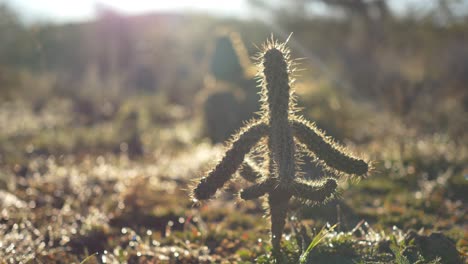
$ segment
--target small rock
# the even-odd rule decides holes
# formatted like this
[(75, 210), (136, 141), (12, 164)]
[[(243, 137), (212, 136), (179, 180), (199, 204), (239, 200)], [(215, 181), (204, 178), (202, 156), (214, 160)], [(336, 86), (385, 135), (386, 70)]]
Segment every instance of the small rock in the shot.
[(378, 242), (377, 247), (377, 251), (381, 253), (392, 253), (392, 251), (390, 247), (391, 243), (391, 241), (389, 240), (382, 240)]
[[(456, 248), (455, 243), (443, 234), (439, 232), (434, 232), (427, 236), (423, 235), (419, 235), (416, 231), (410, 230), (405, 236), (405, 242), (410, 244), (410, 241), (414, 241), (414, 245), (425, 259), (428, 261), (432, 260), (440, 256), (442, 263), (446, 263), (461, 264), (463, 263), (459, 253)], [(413, 251), (408, 249), (408, 252)], [(408, 248), (412, 246), (406, 247)]]

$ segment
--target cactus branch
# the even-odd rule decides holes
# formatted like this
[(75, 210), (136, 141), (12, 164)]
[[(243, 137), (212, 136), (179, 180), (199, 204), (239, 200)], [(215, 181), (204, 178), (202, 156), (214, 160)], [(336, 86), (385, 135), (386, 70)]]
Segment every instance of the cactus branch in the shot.
[(209, 172), (207, 177), (202, 178), (200, 182), (194, 191), (195, 198), (199, 200), (204, 200), (208, 199), (215, 194), (217, 190), (221, 188), (232, 176), (243, 162), (244, 157), (261, 138), (267, 134), (267, 126), (263, 123), (259, 122), (250, 126), (243, 130), (235, 137), (225, 155), (217, 166), (213, 170)]
[(256, 164), (251, 160), (250, 159), (246, 159), (242, 164), (239, 170), (239, 175), (249, 182), (257, 182), (258, 179), (262, 178), (262, 174), (260, 170)]
[(328, 139), (311, 123), (307, 121), (299, 119), (294, 119), (292, 123), (295, 137), (302, 143), (306, 145), (307, 149), (315, 154), (319, 160), (322, 160), (326, 165), (335, 169), (349, 174), (362, 175), (368, 172), (369, 166), (365, 161), (353, 157), (349, 155), (334, 143)]
[(259, 183), (255, 184), (245, 189), (243, 189), (240, 193), (240, 197), (245, 200), (250, 200), (258, 198), (262, 196), (274, 189), (274, 181), (273, 181), (269, 179)]
[(292, 182), (292, 188), (294, 196), (305, 199), (315, 202), (322, 202), (329, 197), (334, 193), (337, 187), (337, 182), (333, 179), (326, 179), (328, 180), (320, 185), (312, 185), (306, 182), (296, 181), (298, 180)]

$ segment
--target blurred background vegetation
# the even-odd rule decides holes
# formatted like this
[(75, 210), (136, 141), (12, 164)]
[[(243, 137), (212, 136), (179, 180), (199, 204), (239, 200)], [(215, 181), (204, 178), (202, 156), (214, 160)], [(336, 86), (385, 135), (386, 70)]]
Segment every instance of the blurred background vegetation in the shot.
[[(149, 12), (131, 15), (105, 5), (98, 5), (93, 19), (72, 22), (47, 20), (29, 21), (10, 5), (0, 2), (0, 169), (0, 188), (27, 200), (32, 198), (22, 193), (18, 177), (26, 178), (43, 173), (40, 169), (51, 156), (66, 164), (67, 157), (73, 157), (73, 163), (80, 163), (91, 157), (125, 156), (141, 165), (166, 161), (182, 153), (197, 153), (199, 146), (216, 152), (217, 143), (222, 143), (259, 109), (253, 57), (261, 44), (272, 34), (282, 42), (293, 32), (289, 44), (294, 58), (301, 58), (296, 83), (301, 113), (338, 140), (377, 161), (377, 174), (353, 189), (346, 185), (352, 198), (344, 204), (333, 204), (330, 215), (321, 211), (325, 221), (337, 221), (336, 207), (356, 212), (348, 214), (350, 226), (363, 218), (387, 228), (395, 225), (405, 230), (411, 228), (449, 231), (460, 252), (467, 249), (467, 202), (468, 148), (468, 3), (461, 0), (415, 1), (407, 5), (398, 0), (315, 0), (273, 1), (251, 0), (246, 2), (245, 15), (227, 17), (216, 14), (216, 7), (209, 13), (185, 12)], [(197, 175), (198, 167), (184, 175), (182, 186)], [(305, 173), (314, 174), (321, 169), (308, 164)], [(312, 216), (317, 212), (304, 210), (304, 218)], [(200, 168), (208, 160), (198, 160)], [(245, 253), (248, 259), (258, 253)], [(125, 193), (130, 198), (131, 185)], [(161, 174), (174, 175), (172, 170)]]
[[(7, 102), (22, 101), (33, 114), (41, 114), (50, 108), (67, 107), (72, 111), (67, 116), (69, 124), (88, 126), (112, 119), (135, 98), (153, 96), (160, 97), (154, 100), (144, 99), (150, 106), (138, 101), (138, 106), (149, 111), (157, 123), (172, 118), (168, 107), (176, 106), (190, 119), (196, 112), (195, 95), (207, 85), (206, 77), (213, 72), (209, 65), (211, 60), (218, 63), (214, 68), (231, 67), (229, 57), (221, 59), (213, 49), (221, 28), (238, 33), (239, 42), (244, 42), (243, 67), (249, 67), (249, 59), (256, 51), (254, 44), (260, 44), (272, 33), (283, 41), (290, 32), (294, 32), (291, 44), (295, 57), (305, 58), (300, 67), (304, 69), (299, 83), (311, 82), (313, 87), (304, 87), (305, 93), (310, 93), (314, 88), (336, 94), (325, 99), (335, 101), (328, 107), (340, 108), (340, 98), (352, 97), (356, 102), (368, 105), (373, 111), (389, 113), (405, 126), (426, 134), (442, 133), (457, 141), (466, 138), (468, 98), (466, 86), (468, 73), (467, 22), (468, 5), (460, 1), (432, 1), (415, 5), (413, 9), (394, 11), (386, 1), (325, 1), (292, 1), (287, 4), (269, 3), (265, 1), (249, 1), (252, 16), (247, 19), (224, 18), (207, 15), (172, 13), (151, 13), (129, 16), (105, 6), (98, 6), (95, 19), (83, 22), (58, 23), (44, 22), (24, 23), (13, 10), (3, 3), (1, 7), (0, 77), (2, 106)], [(223, 80), (226, 85), (250, 86), (239, 81), (240, 72), (234, 69), (227, 74), (235, 77)], [(303, 98), (307, 110), (324, 103), (316, 95)], [(317, 5), (324, 10), (314, 12)]]

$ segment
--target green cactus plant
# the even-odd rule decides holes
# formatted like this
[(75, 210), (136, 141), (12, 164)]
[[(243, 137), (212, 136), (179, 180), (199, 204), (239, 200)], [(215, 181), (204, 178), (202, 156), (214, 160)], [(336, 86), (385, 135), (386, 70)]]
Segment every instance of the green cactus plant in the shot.
[[(259, 109), (259, 96), (257, 92), (253, 69), (249, 56), (240, 36), (237, 32), (225, 28), (221, 28), (217, 30), (215, 39), (208, 49), (207, 66), (207, 75), (204, 82), (204, 86), (197, 97), (197, 108), (200, 112), (202, 118), (201, 122), (202, 134), (210, 139), (214, 143), (224, 142), (238, 128), (243, 125), (243, 121), (252, 118)], [(225, 108), (227, 115), (216, 109)]]
[(251, 70), (251, 63), (246, 49), (239, 34), (235, 31), (224, 28), (219, 28), (216, 33), (216, 37), (210, 52), (211, 53), (210, 60), (209, 71), (213, 76), (217, 80), (225, 81), (231, 83), (238, 84), (242, 84), (244, 80), (253, 77), (254, 74)]
[[(273, 248), (273, 253), (278, 260), (281, 255), (280, 244), (290, 200), (294, 197), (315, 203), (323, 202), (334, 194), (338, 183), (332, 178), (327, 178), (323, 182), (302, 180), (299, 176), (298, 147), (304, 147), (329, 169), (352, 175), (363, 175), (369, 172), (369, 166), (364, 160), (353, 157), (342, 147), (336, 144), (310, 123), (295, 114), (296, 107), (293, 92), (291, 88), (292, 81), (290, 77), (294, 70), (290, 58), (290, 53), (284, 43), (280, 43), (272, 39), (264, 44), (258, 59), (259, 72), (262, 88), (262, 110), (259, 118), (248, 123), (240, 131), (230, 142), (229, 147), (221, 161), (210, 171), (206, 177), (201, 178), (198, 184), (193, 191), (193, 197), (197, 200), (206, 200), (213, 196), (234, 174), (238, 169), (241, 176), (254, 184), (240, 192), (240, 198), (247, 200), (255, 199), (267, 194), (269, 211), (271, 219), (271, 240)], [(258, 166), (250, 159), (246, 157), (253, 148), (264, 155), (262, 166)]]
[(119, 150), (127, 153), (130, 159), (141, 157), (144, 153), (143, 145), (141, 137), (141, 132), (139, 128), (139, 120), (141, 115), (136, 109), (132, 109), (127, 112), (121, 113), (120, 119), (120, 123), (118, 129), (118, 134), (122, 141), (119, 147)]
[[(225, 141), (232, 133), (242, 125), (242, 121), (240, 117), (241, 104), (239, 97), (233, 91), (218, 84), (217, 90), (210, 91), (209, 96), (205, 97), (202, 104), (203, 122), (203, 134), (210, 138), (212, 142), (216, 143)], [(219, 109), (223, 109), (226, 111), (219, 111)]]

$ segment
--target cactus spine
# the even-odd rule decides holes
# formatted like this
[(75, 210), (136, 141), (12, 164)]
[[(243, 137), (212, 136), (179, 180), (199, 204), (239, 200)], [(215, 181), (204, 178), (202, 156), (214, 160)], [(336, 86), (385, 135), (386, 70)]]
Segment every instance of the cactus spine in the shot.
[[(240, 192), (240, 198), (247, 200), (258, 198), (268, 193), (268, 203), (271, 220), (271, 236), (274, 256), (279, 260), (280, 254), (280, 244), (290, 200), (294, 197), (318, 203), (323, 202), (335, 192), (337, 185), (335, 179), (329, 178), (322, 182), (308, 182), (297, 177), (296, 150), (295, 139), (306, 147), (308, 151), (329, 168), (349, 174), (362, 175), (368, 173), (369, 167), (365, 161), (352, 157), (342, 148), (329, 139), (312, 124), (295, 115), (295, 104), (291, 87), (292, 82), (290, 76), (293, 71), (289, 56), (289, 51), (284, 44), (271, 39), (264, 44), (258, 58), (259, 74), (262, 86), (262, 109), (260, 119), (249, 122), (231, 141), (225, 155), (217, 166), (209, 172), (207, 177), (202, 178), (193, 193), (194, 197), (199, 200), (208, 199), (229, 180), (238, 169), (242, 177), (254, 184)], [(258, 149), (264, 151), (264, 159), (263, 166), (258, 166), (245, 156), (257, 145)], [(267, 148), (258, 143), (267, 141)]]

